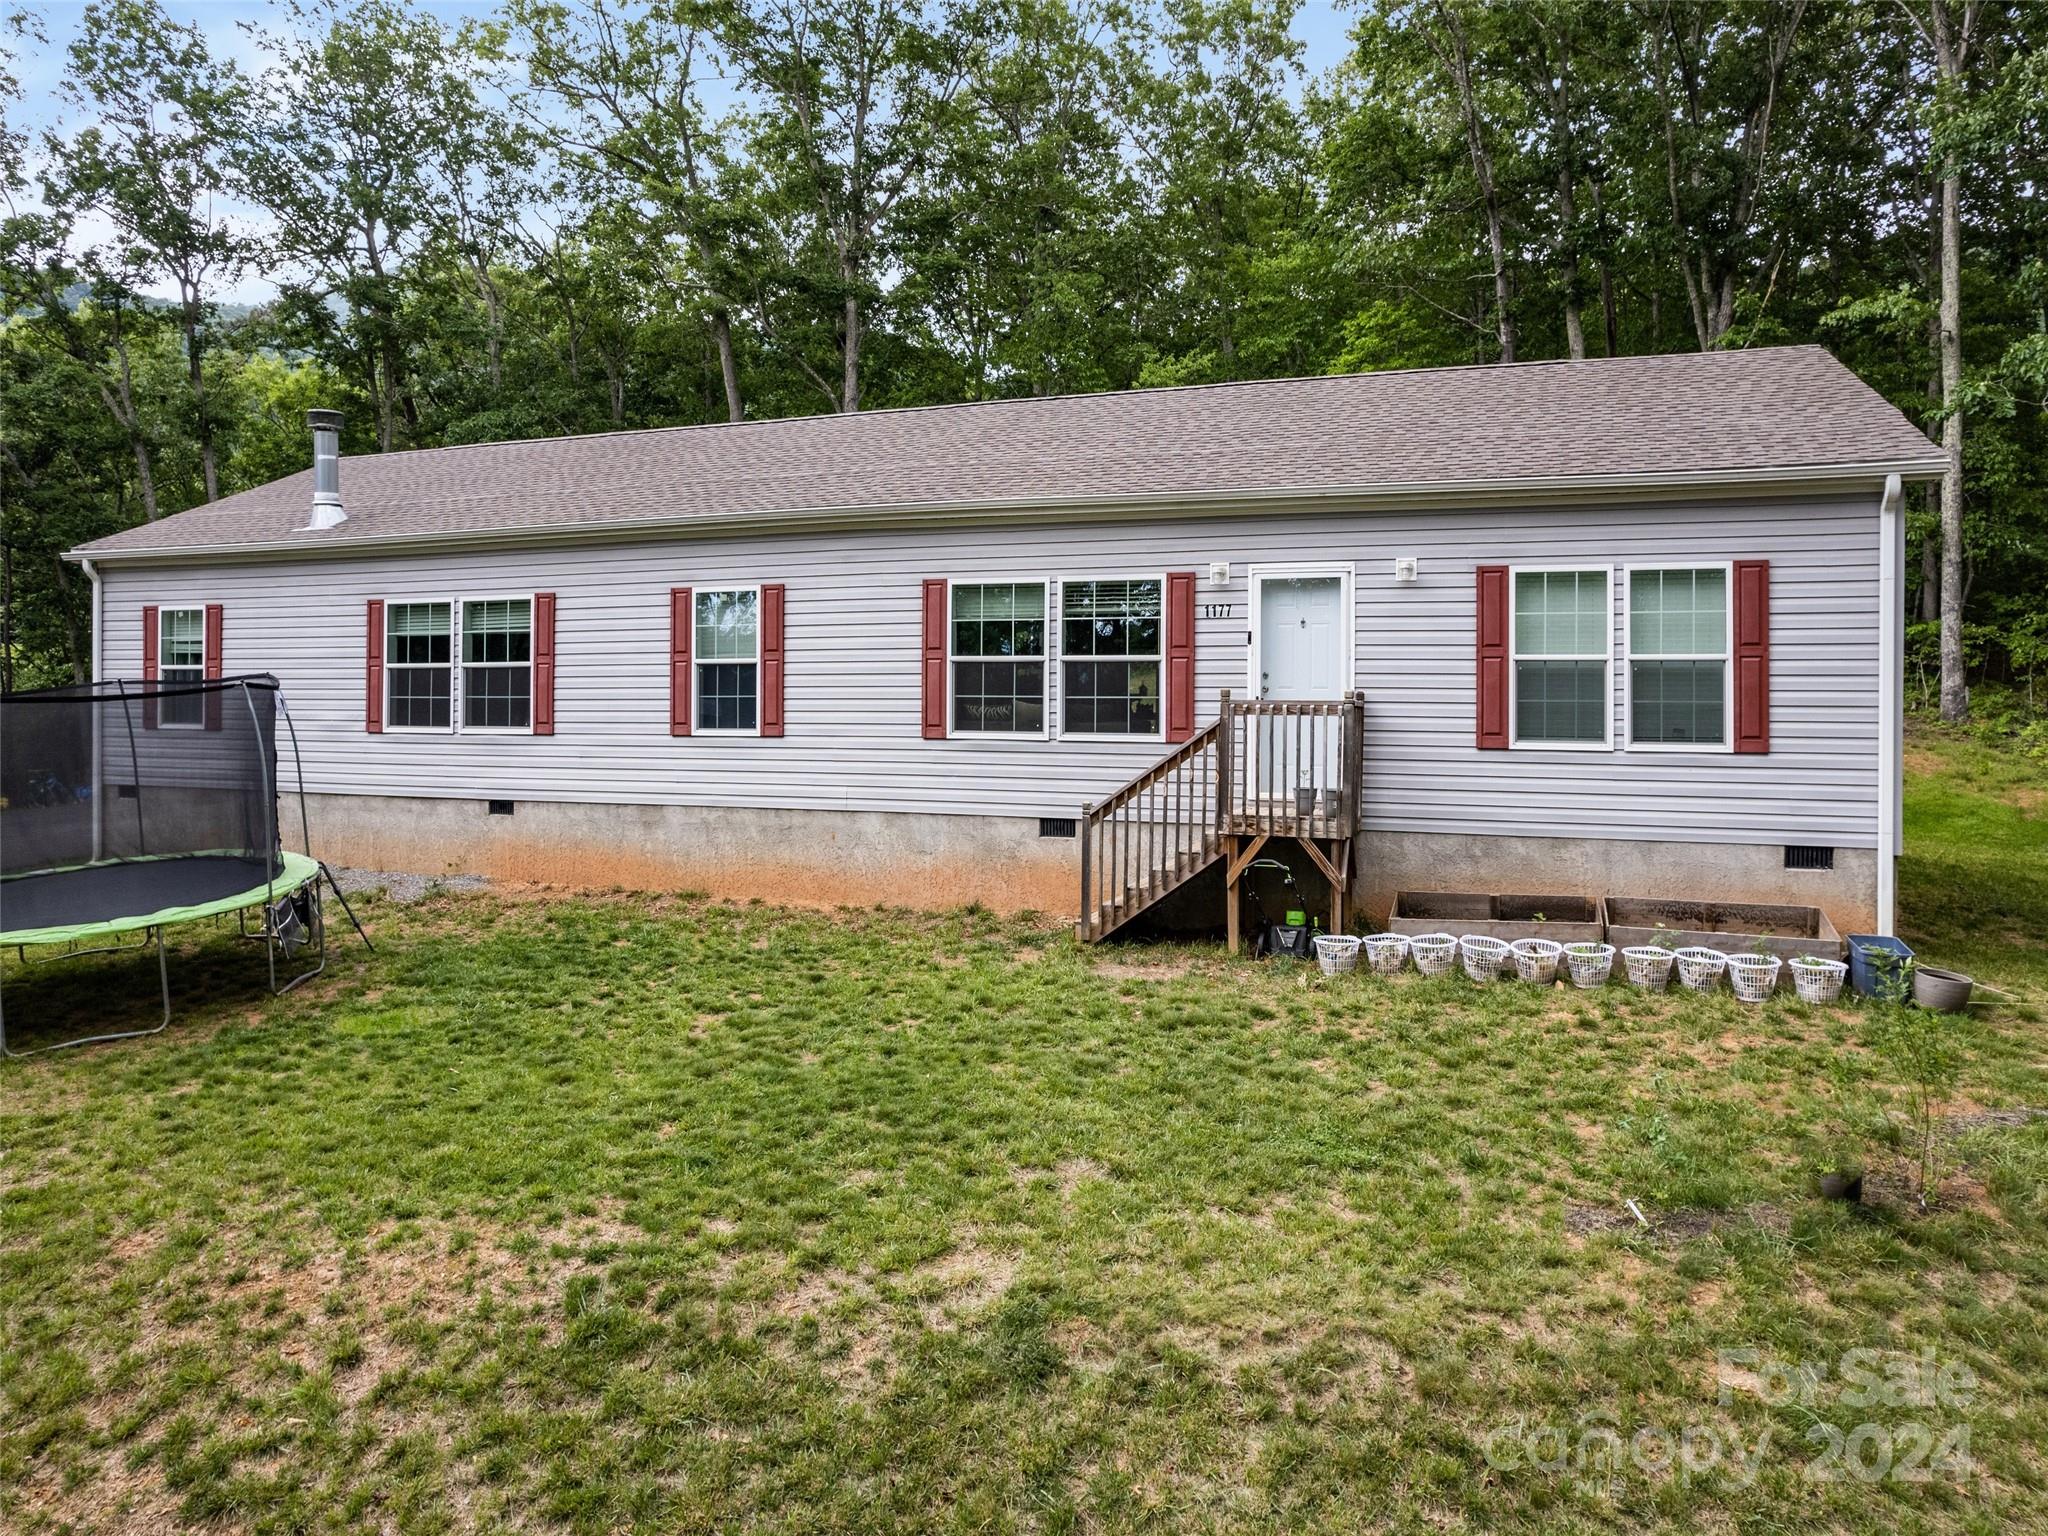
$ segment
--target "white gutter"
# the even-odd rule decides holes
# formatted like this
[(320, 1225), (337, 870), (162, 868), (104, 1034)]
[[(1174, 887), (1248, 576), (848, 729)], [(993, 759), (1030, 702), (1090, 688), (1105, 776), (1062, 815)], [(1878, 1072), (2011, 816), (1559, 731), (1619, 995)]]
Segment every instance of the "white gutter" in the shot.
[(1901, 575), (1904, 553), (1903, 491), (1901, 477), (1895, 473), (1886, 479), (1880, 511), (1880, 645), (1877, 864), (1877, 933), (1888, 936), (1895, 933), (1897, 864), (1902, 842), (1903, 671), (1903, 617)]
[[(1537, 502), (1579, 504), (1603, 500), (1732, 495), (1755, 491), (1841, 493), (1891, 478), (1935, 479), (1946, 471), (1946, 460), (1932, 458), (1823, 466), (1773, 466), (1676, 474), (1665, 472), (1593, 477), (1564, 475), (1533, 477), (1161, 493), (1115, 497), (1034, 497), (999, 502), (870, 504), (770, 509), (727, 515), (671, 516), (548, 524), (324, 537), (305, 529), (290, 537), (93, 551), (94, 559), (127, 561), (190, 560), (201, 557), (340, 556), (386, 550), (465, 549), (488, 545), (610, 541), (659, 536), (718, 537), (743, 533), (954, 525), (992, 526), (1070, 516), (1101, 522), (1157, 518), (1352, 511), (1420, 511), (1445, 502), (1468, 506)], [(479, 517), (489, 516), (490, 498), (478, 498)], [(607, 489), (597, 484), (586, 494), (601, 499)]]

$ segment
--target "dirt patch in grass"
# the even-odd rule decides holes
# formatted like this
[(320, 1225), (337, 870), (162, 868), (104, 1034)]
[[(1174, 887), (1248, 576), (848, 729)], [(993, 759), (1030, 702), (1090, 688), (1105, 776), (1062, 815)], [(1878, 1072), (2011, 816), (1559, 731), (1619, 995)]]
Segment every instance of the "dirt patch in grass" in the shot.
[[(120, 1456), (102, 1456), (71, 1475), (59, 1475), (52, 1463), (42, 1463), (13, 1493), (22, 1511), (32, 1514), (43, 1529), (109, 1536), (165, 1536), (169, 1533), (198, 1529), (181, 1520), (182, 1499), (167, 1487), (161, 1466), (154, 1459), (135, 1464)], [(220, 1521), (205, 1526), (208, 1536), (236, 1536), (249, 1528), (241, 1522)]]
[(2048, 1119), (2048, 1109), (2029, 1107), (1991, 1110), (1978, 1110), (1951, 1115), (1943, 1120), (1943, 1128), (1951, 1137), (1988, 1129), (2019, 1129), (2043, 1119)]
[(1567, 1201), (1564, 1220), (1567, 1235), (1580, 1238), (1609, 1232), (1641, 1237), (1663, 1243), (1683, 1243), (1741, 1226), (1781, 1232), (1789, 1225), (1789, 1214), (1779, 1206), (1761, 1202), (1736, 1210), (1689, 1208), (1662, 1209), (1638, 1200), (1646, 1225), (1624, 1205), (1615, 1206)]
[(1168, 981), (1183, 978), (1196, 969), (1191, 958), (1141, 962), (1109, 960), (1098, 961), (1091, 968), (1095, 974), (1105, 979), (1123, 981)]
[(1021, 1263), (1016, 1254), (995, 1251), (972, 1241), (912, 1272), (909, 1283), (912, 1291), (922, 1296), (920, 1308), (926, 1327), (936, 1329), (956, 1326), (963, 1320), (979, 1316), (995, 1304), (1012, 1285)]

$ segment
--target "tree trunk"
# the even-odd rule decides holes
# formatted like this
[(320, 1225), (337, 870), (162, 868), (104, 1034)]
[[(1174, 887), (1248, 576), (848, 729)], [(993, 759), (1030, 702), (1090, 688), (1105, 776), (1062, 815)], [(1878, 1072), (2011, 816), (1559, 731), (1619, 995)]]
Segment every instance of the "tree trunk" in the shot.
[(189, 382), (195, 408), (195, 430), (200, 454), (205, 500), (210, 503), (220, 498), (213, 425), (203, 377), (203, 350), (196, 316), (188, 304), (183, 317)]
[(1558, 184), (1558, 207), (1562, 233), (1561, 250), (1561, 275), (1564, 287), (1564, 312), (1569, 358), (1582, 361), (1586, 355), (1585, 334), (1579, 294), (1579, 266), (1575, 228), (1575, 211), (1571, 170), (1568, 161), (1560, 166)]
[(1619, 354), (1620, 347), (1616, 290), (1612, 271), (1610, 234), (1604, 203), (1604, 189), (1601, 180), (1595, 178), (1591, 184), (1599, 250), (1598, 260), (1599, 284), (1606, 356), (1612, 357)]
[(729, 312), (722, 307), (713, 310), (711, 314), (714, 337), (716, 342), (729, 422), (738, 422), (744, 419), (743, 403), (736, 363)]
[(1444, 45), (1437, 50), (1441, 61), (1449, 68), (1459, 95), (1470, 156), (1485, 213), (1491, 262), (1501, 363), (1516, 362), (1517, 335), (1513, 314), (1512, 289), (1507, 267), (1503, 217), (1490, 154), (1486, 147), (1474, 89), (1469, 42), (1451, 9), (1440, 4), (1438, 10), (1445, 34)]
[(147, 443), (139, 431), (131, 429), (129, 434), (131, 446), (137, 467), (138, 491), (142, 501), (146, 522), (154, 522), (158, 515), (158, 504), (151, 457)]
[(859, 365), (861, 341), (861, 317), (858, 297), (850, 294), (844, 299), (844, 368), (841, 401), (841, 410), (847, 414), (859, 411), (860, 376)]
[(1959, 403), (1962, 365), (1961, 348), (1959, 177), (1951, 166), (1941, 183), (1940, 321), (1944, 415), (1942, 443), (1947, 462), (1941, 483), (1942, 578), (1941, 583), (1941, 717), (1945, 722), (1960, 722), (1968, 713), (1968, 695), (1962, 640), (1964, 584), (1963, 461), (1964, 419)]
[(1921, 580), (1918, 612), (1921, 622), (1934, 622), (1939, 618), (1940, 568), (1940, 541), (1938, 531), (1921, 538)]
[(159, 514), (151, 454), (133, 394), (131, 363), (124, 334), (118, 324), (113, 337), (118, 366), (118, 394), (102, 383), (101, 391), (104, 402), (127, 435), (137, 467), (138, 491), (142, 500), (146, 522), (154, 522)]

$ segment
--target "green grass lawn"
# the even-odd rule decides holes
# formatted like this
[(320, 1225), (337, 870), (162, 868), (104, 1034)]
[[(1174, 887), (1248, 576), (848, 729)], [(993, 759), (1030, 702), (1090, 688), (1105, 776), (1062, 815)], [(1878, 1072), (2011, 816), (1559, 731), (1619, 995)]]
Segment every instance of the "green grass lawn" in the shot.
[[(162, 1038), (0, 1065), (0, 1529), (97, 1530), (1682, 1530), (1998, 1531), (2048, 1527), (2048, 1124), (2017, 1112), (2048, 1103), (2048, 821), (2038, 778), (1976, 748), (1921, 744), (1908, 812), (1909, 936), (2013, 994), (1953, 1024), (1967, 1055), (1934, 1209), (1912, 1203), (1873, 1010), (1445, 982), (1321, 979), (1196, 948), (1082, 951), (1054, 927), (979, 914), (809, 913), (678, 899), (452, 899), (369, 910), (380, 952), (351, 949), (305, 993), (268, 999), (258, 956), (221, 935), (177, 960), (181, 1018)], [(150, 1017), (154, 970), (90, 961), (8, 981), (10, 1006), (104, 1024)], [(1835, 1373), (1928, 1358), (1951, 1372), (1936, 1402), (1859, 1401)], [(1845, 1139), (1864, 1144), (1872, 1194), (1862, 1210), (1811, 1199), (1809, 1175)], [(1770, 1361), (1828, 1370), (1791, 1386)]]

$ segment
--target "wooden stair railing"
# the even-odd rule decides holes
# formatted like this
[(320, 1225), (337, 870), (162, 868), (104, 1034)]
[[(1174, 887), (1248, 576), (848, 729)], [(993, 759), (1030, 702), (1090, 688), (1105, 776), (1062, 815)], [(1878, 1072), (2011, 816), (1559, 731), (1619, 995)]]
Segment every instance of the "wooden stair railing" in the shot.
[(1218, 719), (1097, 805), (1085, 806), (1079, 825), (1081, 896), (1077, 935), (1084, 942), (1097, 942), (1229, 853), (1234, 855), (1225, 889), (1234, 916), (1238, 875), (1270, 837), (1294, 838), (1332, 883), (1334, 924), (1350, 874), (1350, 846), (1360, 816), (1363, 751), (1363, 695), (1354, 691), (1337, 700), (1234, 700), (1227, 690), (1220, 697)]
[(1085, 943), (1099, 940), (1205, 868), (1221, 854), (1219, 788), (1223, 723), (1219, 718), (1106, 799), (1085, 809), (1079, 828), (1082, 894), (1078, 935)]

